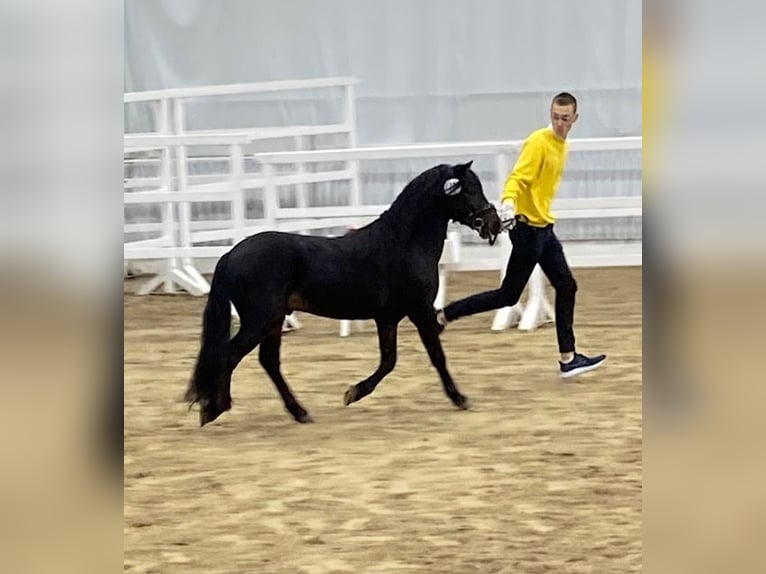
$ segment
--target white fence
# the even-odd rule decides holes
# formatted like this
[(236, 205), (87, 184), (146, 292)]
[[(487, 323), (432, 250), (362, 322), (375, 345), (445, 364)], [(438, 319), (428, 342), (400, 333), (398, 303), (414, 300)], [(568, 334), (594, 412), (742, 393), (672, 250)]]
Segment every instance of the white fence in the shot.
[[(351, 185), (341, 205), (323, 206), (309, 205), (305, 187), (298, 187), (291, 206), (282, 205), (283, 188), (318, 182), (353, 182), (357, 175), (356, 170), (337, 168), (337, 162), (346, 165), (363, 161), (410, 158), (433, 163), (439, 160), (463, 161), (482, 157), (493, 162), (496, 181), (504, 181), (521, 146), (522, 141), (476, 142), (247, 154), (244, 150), (252, 140), (252, 134), (241, 132), (173, 135), (126, 135), (126, 151), (139, 148), (161, 150), (164, 160), (158, 188), (138, 192), (134, 186), (126, 186), (125, 205), (158, 204), (164, 206), (160, 237), (124, 243), (125, 260), (161, 260), (165, 262), (165, 270), (143, 286), (140, 293), (148, 293), (162, 285), (166, 291), (172, 291), (176, 284), (193, 294), (204, 294), (209, 286), (195, 266), (194, 259), (217, 258), (243, 237), (268, 229), (307, 233), (323, 229), (363, 225), (388, 208), (388, 204), (363, 205), (358, 188)], [(641, 195), (616, 195), (596, 198), (558, 199), (554, 204), (554, 210), (559, 220), (632, 217), (641, 217)], [(188, 178), (184, 154), (176, 152), (176, 178), (173, 186), (170, 173), (169, 148), (188, 150), (196, 146), (224, 146), (228, 151), (228, 172), (216, 182), (193, 185)], [(445, 252), (442, 279), (448, 269), (504, 269), (509, 244), (505, 238), (502, 247), (477, 251), (470, 257), (460, 256), (460, 235), (453, 232), (450, 236), (453, 246)], [(506, 328), (517, 316), (523, 329), (549, 319), (549, 305), (535, 297), (542, 292), (542, 278), (538, 270), (533, 279), (527, 306), (503, 310), (496, 315), (493, 328)], [(619, 265), (641, 265), (640, 242), (635, 242), (628, 251), (623, 244), (616, 256), (609, 244), (595, 242), (587, 256), (602, 264)], [(641, 149), (641, 138), (571, 139), (570, 152), (597, 152)], [(230, 204), (230, 218), (214, 221), (191, 221), (189, 205), (197, 202), (225, 202)], [(254, 200), (260, 204), (259, 217), (249, 217), (246, 205)], [(443, 281), (438, 302), (444, 301)], [(178, 218), (173, 220), (174, 206), (178, 206)], [(348, 333), (348, 323), (342, 325), (342, 332)], [(244, 168), (250, 160), (251, 170)]]
[[(162, 284), (166, 292), (172, 292), (175, 284), (194, 294), (204, 294), (209, 287), (193, 263), (192, 257), (200, 257), (204, 249), (184, 249), (206, 242), (239, 240), (246, 231), (244, 202), (240, 201), (242, 186), (263, 187), (262, 181), (248, 181), (246, 156), (259, 148), (274, 149), (279, 141), (295, 150), (313, 149), (319, 136), (340, 136), (340, 143), (335, 138), (333, 147), (356, 147), (356, 136), (354, 87), (356, 80), (352, 78), (323, 78), (317, 79), (209, 86), (128, 93), (124, 97), (127, 115), (129, 108), (139, 106), (152, 117), (153, 130), (125, 134), (125, 203), (128, 208), (160, 213), (159, 221), (137, 222), (126, 214), (126, 261), (137, 259), (164, 259), (164, 271), (140, 290), (146, 294)], [(188, 108), (203, 102), (228, 105), (232, 99), (244, 98), (245, 104), (255, 108), (258, 103), (246, 100), (270, 93), (312, 93), (325, 90), (340, 90), (343, 94), (338, 122), (322, 124), (275, 126), (244, 128), (190, 129)], [(192, 222), (193, 204), (231, 201), (230, 229), (222, 229), (219, 221), (205, 222), (201, 225)], [(323, 181), (327, 174), (300, 176), (303, 169), (300, 165), (292, 181), (301, 191), (307, 182)], [(349, 162), (340, 172), (348, 178), (352, 190), (358, 195), (358, 178), (355, 163)], [(199, 165), (214, 166), (213, 173), (199, 174), (194, 167)], [(217, 257), (220, 251), (216, 249), (208, 256)]]
[[(225, 138), (233, 133), (245, 136), (250, 147), (260, 142), (269, 152), (284, 145), (294, 150), (314, 150), (317, 138), (324, 136), (340, 136), (331, 143), (333, 148), (352, 148), (356, 146), (356, 126), (354, 89), (356, 79), (343, 77), (301, 80), (207, 86), (127, 93), (124, 98), (127, 116), (132, 107), (143, 106), (144, 114), (150, 115), (154, 130), (126, 134), (126, 168), (155, 170), (156, 174), (148, 177), (131, 177), (125, 182), (128, 188), (159, 186), (164, 157), (153, 157), (150, 152), (157, 151), (157, 141), (146, 137), (150, 135), (176, 135), (221, 136)], [(256, 110), (265, 104), (261, 101), (248, 99), (279, 92), (281, 98), (294, 94), (321, 92), (326, 100), (328, 90), (342, 91), (340, 110), (335, 122), (320, 124), (243, 127), (244, 119), (238, 119), (236, 127), (192, 129), (189, 125), (190, 108), (204, 104), (227, 107), (236, 104), (243, 108), (240, 112)], [(216, 175), (194, 175), (189, 167), (197, 164), (226, 161), (219, 155), (198, 154), (179, 164), (188, 177), (187, 183), (196, 184), (215, 182), (221, 178)], [(183, 144), (175, 144), (172, 149), (179, 153), (184, 152)], [(207, 139), (213, 146), (216, 138)], [(176, 174), (170, 174), (172, 184)], [(205, 139), (195, 140), (203, 144)]]

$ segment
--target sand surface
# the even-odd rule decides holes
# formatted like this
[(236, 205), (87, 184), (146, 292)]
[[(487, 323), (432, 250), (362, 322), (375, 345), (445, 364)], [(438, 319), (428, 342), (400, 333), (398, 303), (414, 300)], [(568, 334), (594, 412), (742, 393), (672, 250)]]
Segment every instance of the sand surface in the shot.
[[(355, 325), (351, 338), (338, 337), (338, 322), (302, 314), (303, 328), (283, 337), (282, 368), (289, 385), (316, 422), (305, 426), (293, 422), (253, 352), (235, 372), (232, 387), (235, 408), (201, 430), (196, 413), (177, 401), (187, 383), (197, 350), (204, 299), (181, 295), (132, 296), (141, 279), (126, 281), (124, 312), (125, 411), (124, 567), (126, 572), (187, 573), (520, 573), (624, 573), (641, 571), (642, 433), (641, 268), (575, 269), (579, 287), (575, 326), (579, 350), (586, 353), (604, 352), (610, 356), (603, 367), (572, 382), (558, 378), (555, 331), (552, 325), (530, 332), (490, 332), (491, 312), (453, 322), (442, 336), (449, 369), (473, 408), (464, 412), (452, 406), (410, 322), (400, 323), (398, 365), (372, 395), (348, 407), (341, 406), (345, 388), (369, 375), (377, 367), (378, 353), (374, 324)], [(458, 273), (450, 275), (448, 301), (497, 284), (498, 273)]]

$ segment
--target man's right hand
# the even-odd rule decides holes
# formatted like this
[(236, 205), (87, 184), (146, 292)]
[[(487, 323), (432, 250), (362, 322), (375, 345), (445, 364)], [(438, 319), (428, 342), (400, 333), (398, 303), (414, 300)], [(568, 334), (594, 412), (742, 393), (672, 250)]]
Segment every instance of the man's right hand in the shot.
[(501, 204), (498, 214), (505, 227), (507, 227), (506, 223), (514, 219), (515, 214), (512, 202), (505, 202)]

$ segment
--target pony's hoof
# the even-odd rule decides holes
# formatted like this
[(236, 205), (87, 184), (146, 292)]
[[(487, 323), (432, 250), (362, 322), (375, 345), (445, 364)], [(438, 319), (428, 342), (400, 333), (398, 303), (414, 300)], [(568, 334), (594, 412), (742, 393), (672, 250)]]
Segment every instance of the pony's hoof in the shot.
[(300, 423), (303, 424), (309, 423), (313, 423), (314, 421), (310, 414), (306, 412), (302, 413), (298, 413), (297, 415), (294, 415), (295, 420)]
[(221, 415), (223, 411), (214, 410), (208, 409), (204, 409), (200, 411), (199, 419), (200, 417), (200, 427), (203, 427), (207, 424), (214, 421)]
[(453, 399), (455, 406), (463, 410), (469, 410), (470, 406), (469, 401), (466, 396), (460, 395)]
[(343, 402), (345, 407), (352, 403), (356, 401), (356, 386), (350, 386), (344, 394)]

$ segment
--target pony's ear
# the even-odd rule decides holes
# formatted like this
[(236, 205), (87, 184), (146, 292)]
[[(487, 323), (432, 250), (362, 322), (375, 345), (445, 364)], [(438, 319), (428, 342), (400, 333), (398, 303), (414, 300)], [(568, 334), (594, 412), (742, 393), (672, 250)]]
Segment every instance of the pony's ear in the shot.
[(472, 165), (473, 161), (472, 160), (467, 163), (463, 164), (458, 164), (453, 167), (453, 172), (455, 177), (459, 179), (463, 179), (465, 175)]
[(443, 186), (444, 193), (449, 196), (453, 196), (459, 194), (462, 189), (462, 182), (464, 179), (467, 172), (472, 164), (472, 160), (465, 164), (457, 164), (452, 167), (453, 177), (446, 180)]

